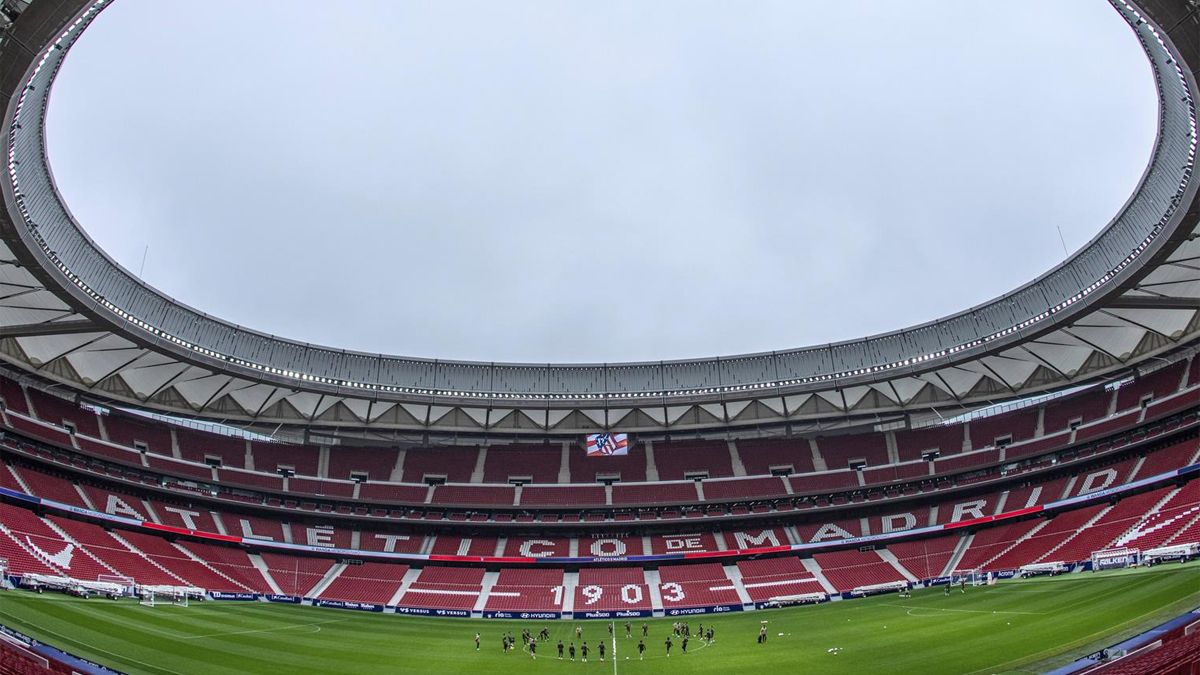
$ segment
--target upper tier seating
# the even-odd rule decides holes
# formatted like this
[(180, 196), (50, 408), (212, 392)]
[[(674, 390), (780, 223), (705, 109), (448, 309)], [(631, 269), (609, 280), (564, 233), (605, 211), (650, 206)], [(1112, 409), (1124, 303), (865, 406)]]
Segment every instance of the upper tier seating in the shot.
[(683, 480), (694, 475), (704, 475), (710, 478), (728, 477), (733, 475), (732, 462), (727, 442), (723, 441), (675, 441), (671, 442), (656, 442), (653, 447), (655, 462), (660, 480)]
[[(724, 441), (654, 441), (652, 462), (643, 443), (633, 443), (628, 457), (586, 458), (582, 446), (567, 445), (567, 471), (563, 472), (563, 445), (460, 447), (406, 449), (402, 455), (394, 448), (316, 447), (252, 441), (193, 429), (118, 411), (99, 417), (67, 400), (33, 388), (27, 391), (40, 422), (22, 417), (16, 404), (5, 417), (15, 429), (86, 453), (205, 483), (215, 482), (269, 493), (266, 503), (285, 501), (289, 507), (314, 510), (335, 508), (319, 500), (398, 501), (412, 507), (427, 503), (447, 507), (424, 514), (425, 520), (490, 517), (462, 513), (473, 508), (644, 506), (717, 501), (784, 499), (791, 493), (801, 495), (894, 484), (963, 471), (1065, 447), (1071, 443), (1117, 433), (1140, 423), (1142, 396), (1156, 398), (1145, 412), (1148, 421), (1160, 413), (1195, 407), (1200, 389), (1176, 393), (1188, 364), (1177, 363), (1111, 391), (1095, 388), (1034, 407), (930, 429), (789, 439)], [(456, 484), (521, 477), (552, 484), (565, 476), (585, 485), (599, 478), (621, 480), (609, 490), (598, 486), (585, 489), (527, 485), (519, 491), (509, 487), (450, 484), (431, 490), (418, 484), (427, 477), (440, 477)], [(692, 473), (711, 476), (699, 485), (685, 482), (642, 484), (650, 468), (658, 480), (677, 479)], [(23, 403), (27, 393), (10, 380), (0, 377), (0, 394)], [(1142, 478), (1175, 462), (1160, 457), (1137, 470)], [(789, 468), (802, 473), (779, 479), (762, 477), (766, 471)], [(1018, 444), (1005, 450), (981, 449), (1009, 436)], [(74, 437), (49, 424), (71, 420), (79, 431)], [(1072, 434), (1064, 430), (1075, 419), (1096, 420)], [(868, 463), (863, 472), (838, 469), (858, 458)], [(1040, 418), (1050, 436), (1020, 443), (1036, 432)], [(228, 492), (228, 497), (261, 503), (265, 497)], [(889, 433), (893, 439), (899, 464), (888, 464)], [(921, 460), (921, 453), (935, 449), (941, 454), (933, 464)], [(69, 489), (48, 498), (79, 503)], [(745, 478), (713, 480), (733, 474), (735, 465), (749, 472)], [(814, 452), (829, 470), (813, 474)], [(1112, 404), (1118, 409), (1136, 403), (1136, 407), (1105, 418)], [(286, 479), (273, 473), (282, 466), (298, 473)], [(633, 520), (658, 517), (630, 512), (618, 517)], [(612, 516), (592, 513), (578, 516), (588, 521)], [(348, 480), (351, 474), (369, 479), (360, 486)], [(685, 517), (703, 517), (703, 512), (685, 509)], [(221, 460), (219, 470), (204, 464), (209, 459)], [(962, 453), (964, 434), (974, 451)], [(84, 469), (87, 461), (76, 455), (73, 463)], [(731, 515), (740, 515), (750, 507), (738, 505)], [(383, 483), (396, 476), (410, 484)], [(770, 508), (789, 509), (793, 506), (782, 502)], [(88, 435), (108, 435), (112, 443)]]
[(36, 411), (39, 419), (58, 425), (70, 424), (80, 433), (96, 438), (101, 436), (98, 423), (95, 414), (82, 409), (75, 403), (41, 391), (35, 388), (29, 388), (28, 393)]
[(370, 481), (389, 481), (398, 457), (398, 450), (394, 448), (370, 447), (362, 448), (339, 446), (329, 448), (328, 478), (343, 480), (349, 479), (354, 475), (366, 475)]
[[(1121, 411), (1140, 407), (1144, 397), (1160, 399), (1178, 390), (1188, 363), (1180, 362), (1165, 367), (1118, 389), (1116, 410)], [(1193, 358), (1194, 363), (1200, 362)]]
[(1036, 410), (1030, 409), (1024, 409), (991, 416), (972, 419), (969, 423), (969, 436), (973, 448), (983, 448), (997, 445), (997, 439), (1010, 439), (1014, 443), (1032, 438), (1035, 432), (1038, 414)]
[(403, 482), (422, 483), (428, 477), (444, 478), (447, 482), (465, 483), (470, 481), (479, 455), (479, 447), (446, 447), (425, 449), (415, 448), (406, 450), (403, 471)]
[(958, 424), (939, 426), (923, 429), (895, 431), (895, 436), (899, 460), (903, 462), (921, 459), (927, 453), (936, 451), (942, 456), (959, 453), (963, 448), (963, 426)]
[(873, 467), (889, 464), (885, 435), (880, 434), (854, 434), (839, 436), (824, 436), (816, 440), (820, 453), (829, 469), (842, 469), (850, 466), (852, 462), (865, 462), (866, 466)]
[(606, 490), (604, 486), (598, 485), (570, 486), (543, 486), (527, 485), (522, 488), (520, 502), (521, 506), (603, 506), (606, 502)]
[(3, 401), (5, 408), (10, 410), (14, 410), (23, 414), (29, 414), (29, 410), (24, 390), (17, 382), (6, 377), (0, 377), (0, 397)]
[(1112, 395), (1102, 390), (1086, 392), (1054, 400), (1046, 404), (1044, 414), (1044, 433), (1048, 434), (1067, 429), (1072, 424), (1083, 424), (1102, 418), (1107, 414), (1107, 407)]
[(736, 446), (741, 460), (748, 475), (770, 475), (772, 468), (789, 468), (795, 473), (803, 473), (815, 471), (812, 452), (806, 439), (748, 439), (736, 441)]
[(521, 479), (525, 482), (542, 483), (557, 483), (562, 457), (562, 448), (560, 444), (542, 445), (534, 445), (494, 446), (487, 449), (484, 466), (483, 483), (507, 483), (512, 479)]
[(131, 448), (143, 448), (147, 451), (168, 457), (173, 455), (171, 432), (169, 427), (164, 424), (150, 419), (116, 413), (112, 413), (104, 419), (109, 441)]
[[(175, 429), (176, 438), (179, 446), (180, 457), (193, 462), (204, 464), (208, 458), (215, 458), (220, 460), (222, 466), (245, 468), (246, 443), (244, 439), (203, 432), (180, 427)], [(270, 467), (259, 467), (259, 470), (272, 471)]]
[(251, 446), (255, 471), (267, 473), (275, 473), (281, 468), (289, 468), (299, 475), (318, 476), (319, 451), (316, 447), (310, 446), (252, 441)]

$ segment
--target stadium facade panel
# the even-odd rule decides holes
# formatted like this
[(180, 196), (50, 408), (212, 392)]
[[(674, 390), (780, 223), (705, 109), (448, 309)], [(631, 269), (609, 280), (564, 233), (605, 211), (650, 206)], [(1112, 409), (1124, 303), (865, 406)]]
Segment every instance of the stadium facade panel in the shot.
[(1139, 40), (1154, 74), (1159, 101), (1159, 130), (1153, 153), (1139, 186), (1115, 218), (1070, 259), (1022, 287), (964, 312), (907, 329), (835, 344), (699, 360), (596, 364), (522, 364), (445, 361), (353, 352), (291, 341), (234, 325), (185, 306), (144, 283), (107, 256), (76, 222), (55, 187), (45, 145), (45, 115), (55, 76), (71, 46), (111, 1), (39, 0), (11, 20), (0, 43), (0, 89), (7, 97), (2, 133), (9, 151), (0, 225), (0, 357), (96, 398), (177, 414), (295, 425), (363, 427), (420, 432), (571, 435), (606, 429), (658, 432), (723, 428), (967, 406), (1026, 396), (1137, 370), (1151, 372), (1162, 358), (1194, 349), (1200, 330), (1200, 285), (1193, 262), (1200, 257), (1200, 204), (1194, 172), (1197, 146), (1196, 15), (1182, 0), (1112, 4)]

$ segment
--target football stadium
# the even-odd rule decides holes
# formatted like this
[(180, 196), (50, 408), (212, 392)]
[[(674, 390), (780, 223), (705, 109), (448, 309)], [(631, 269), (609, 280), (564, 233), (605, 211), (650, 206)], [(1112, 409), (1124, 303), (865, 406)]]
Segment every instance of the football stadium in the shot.
[(1086, 244), (1048, 271), (999, 297), (936, 320), (852, 340), (711, 358), (597, 363), (532, 363), (450, 360), (362, 352), (279, 337), (215, 317), (170, 297), (104, 251), (73, 214), (54, 179), (47, 149), (47, 113), (59, 70), (78, 40), (117, 0), (3, 0), (0, 4), (0, 86), (7, 171), (0, 214), (0, 673), (239, 673), (510, 672), (717, 673), (772, 667), (823, 673), (1200, 673), (1200, 184), (1196, 168), (1200, 6), (1195, 0), (1095, 0), (1122, 21), (1154, 79), (1157, 134), (1136, 190)]

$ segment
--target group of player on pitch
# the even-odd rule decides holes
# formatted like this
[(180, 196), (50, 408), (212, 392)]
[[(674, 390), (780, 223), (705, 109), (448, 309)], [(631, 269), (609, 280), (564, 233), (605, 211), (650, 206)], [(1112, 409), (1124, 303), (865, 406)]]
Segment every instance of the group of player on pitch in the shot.
[[(578, 652), (574, 640), (565, 646), (563, 640), (557, 640), (557, 658), (562, 661), (565, 657), (574, 662), (578, 653), (583, 662), (587, 662), (591, 651), (586, 641), (582, 639), (583, 627), (578, 624), (575, 628), (575, 638), (581, 642)], [(671, 633), (664, 642), (666, 656), (670, 657), (675, 639), (679, 639), (682, 652), (686, 654), (692, 637), (692, 632), (689, 624), (685, 622), (674, 622)], [(521, 630), (521, 641), (533, 659), (537, 659), (537, 644), (550, 639), (550, 633), (548, 628), (543, 627), (536, 636), (528, 629)], [(700, 623), (696, 638), (708, 644), (713, 644), (715, 631), (712, 625), (706, 628)], [(649, 630), (648, 623), (643, 622), (641, 626), (641, 636), (637, 645), (639, 660), (644, 659), (645, 643)], [(502, 634), (502, 649), (505, 654), (512, 653), (515, 649), (516, 638), (509, 632)], [(606, 659), (606, 641), (599, 640), (596, 648), (601, 662)], [(626, 620), (624, 626), (626, 639), (632, 639), (632, 624)], [(478, 652), (481, 647), (481, 634), (477, 632), (474, 635), (475, 648)], [(614, 636), (615, 624), (611, 622), (607, 624), (610, 641)]]

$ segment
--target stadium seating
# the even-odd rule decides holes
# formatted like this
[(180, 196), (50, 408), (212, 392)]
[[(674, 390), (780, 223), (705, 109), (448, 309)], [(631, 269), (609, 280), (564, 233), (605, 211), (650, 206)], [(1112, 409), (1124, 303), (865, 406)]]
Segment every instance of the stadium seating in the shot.
[(816, 439), (819, 451), (829, 469), (841, 469), (849, 467), (852, 462), (865, 462), (867, 466), (873, 467), (889, 464), (885, 437), (881, 434), (855, 434), (842, 436), (827, 436)]
[(1023, 441), (1034, 437), (1038, 415), (1036, 410), (1025, 409), (984, 417), (971, 419), (968, 424), (970, 441), (973, 448), (980, 448), (993, 446), (997, 444), (997, 439), (1009, 438), (1013, 442)]
[(1143, 518), (1148, 511), (1171, 492), (1172, 488), (1162, 488), (1127, 497), (1121, 500), (1088, 527), (1083, 529), (1050, 556), (1056, 561), (1076, 562), (1090, 559), (1092, 552), (1108, 548), (1115, 542), (1120, 535), (1127, 531)]
[(899, 462), (919, 460), (928, 453), (936, 452), (941, 456), (962, 452), (963, 447), (964, 433), (963, 424), (949, 424), (922, 429), (906, 430), (898, 430), (894, 435), (896, 442)]
[(444, 448), (415, 448), (406, 450), (403, 472), (403, 481), (410, 483), (423, 483), (427, 477), (443, 477), (447, 482), (463, 483), (470, 482), (479, 454), (479, 449), (475, 447), (446, 447)]
[(889, 543), (886, 548), (898, 559), (902, 566), (919, 579), (927, 579), (941, 576), (946, 566), (950, 560), (959, 541), (958, 536), (943, 536), (919, 540)]
[(95, 557), (118, 574), (129, 578), (140, 584), (161, 585), (176, 585), (185, 584), (183, 580), (162, 567), (154, 564), (140, 553), (133, 550), (99, 526), (84, 522), (52, 516), (48, 520), (84, 547)]
[(738, 561), (736, 565), (740, 573), (743, 587), (751, 600), (755, 602), (764, 602), (773, 598), (819, 592), (823, 590), (818, 581), (796, 556), (746, 560)]
[(526, 482), (541, 483), (559, 483), (559, 472), (562, 456), (561, 444), (547, 445), (539, 444), (534, 446), (522, 445), (505, 446), (499, 445), (488, 448), (485, 459), (483, 481), (487, 483), (508, 483), (510, 479), (521, 479)]
[(203, 464), (210, 458), (219, 459), (222, 466), (245, 468), (246, 441), (244, 439), (203, 432), (178, 426), (175, 431), (181, 459)]
[(422, 569), (417, 577), (404, 594), (399, 604), (410, 607), (469, 610), (474, 607), (481, 594), (484, 574), (484, 569), (453, 567), (427, 567)]
[(1081, 528), (1105, 509), (1105, 505), (1094, 505), (1060, 514), (1048, 520), (1044, 526), (996, 558), (982, 565), (984, 570), (1012, 569), (1028, 563), (1046, 561), (1060, 561), (1054, 552), (1078, 533)]
[(149, 419), (122, 414), (109, 414), (105, 420), (105, 425), (108, 435), (108, 440), (127, 447), (135, 448), (144, 447), (147, 451), (166, 456), (172, 456), (172, 443), (170, 430), (165, 424), (156, 422)]
[(410, 567), (401, 564), (366, 562), (359, 565), (346, 565), (341, 571), (317, 596), (321, 599), (384, 605), (389, 604), (399, 590), (404, 577)]
[[(621, 481), (612, 489), (612, 506), (683, 504), (700, 501), (686, 482), (641, 485), (651, 469), (658, 480), (679, 479), (692, 472), (715, 478), (734, 475), (735, 457), (748, 474), (743, 483), (710, 480), (701, 486), (706, 501), (780, 498), (772, 481), (758, 478), (773, 468), (794, 471), (785, 484), (797, 495), (901, 484), (970, 470), (1065, 447), (1073, 441), (1093, 441), (1140, 423), (1143, 398), (1154, 399), (1144, 414), (1147, 420), (1195, 407), (1200, 389), (1179, 393), (1181, 382), (1196, 388), (1200, 385), (1183, 376), (1185, 364), (1181, 362), (1126, 384), (1115, 392), (1094, 388), (1031, 407), (926, 429), (782, 439), (737, 440), (732, 452), (728, 441), (655, 441), (653, 462), (642, 443), (632, 443), (628, 457), (587, 458), (578, 445), (567, 446), (569, 480), (586, 484), (599, 478)], [(310, 495), (318, 501), (299, 499), (293, 508), (323, 509), (320, 499), (379, 501), (416, 505), (431, 500), (441, 506), (497, 507), (514, 505), (497, 486), (443, 486), (432, 493), (419, 484), (427, 477), (456, 483), (497, 482), (520, 476), (538, 481), (520, 505), (538, 508), (561, 506), (561, 493), (547, 487), (563, 478), (561, 444), (476, 447), (409, 448), (402, 459), (395, 448), (292, 445), (231, 437), (117, 411), (99, 417), (56, 395), (28, 388), (41, 422), (23, 416), (17, 403), (4, 418), (15, 429), (80, 452), (205, 483), (214, 482), (280, 494)], [(26, 391), (9, 379), (1, 378), (0, 394), (24, 403)], [(601, 506), (600, 491), (594, 488), (569, 505)], [(837, 470), (858, 458), (868, 463), (865, 472)], [(977, 451), (999, 440), (1012, 440), (1004, 455), (998, 450)], [(941, 455), (931, 468), (920, 455), (935, 448)], [(286, 480), (274, 473), (282, 466), (295, 470), (296, 476)], [(888, 436), (894, 439), (897, 464), (889, 463)], [(1110, 404), (1119, 409), (1136, 403), (1134, 408), (1107, 418)], [(73, 437), (57, 426), (67, 420), (77, 427)], [(814, 451), (830, 471), (814, 471)], [(977, 452), (962, 453), (964, 432)], [(370, 481), (358, 487), (346, 479), (364, 475)], [(1065, 430), (1074, 419), (1085, 423), (1074, 433)], [(222, 467), (214, 471), (204, 461), (219, 458)], [(401, 467), (403, 484), (388, 483)], [(322, 452), (328, 455), (327, 470), (318, 469)], [(680, 517), (698, 517), (703, 513), (683, 509)], [(1038, 437), (1040, 419), (1046, 435)]]
[[(973, 535), (969, 546), (956, 567), (964, 570), (981, 569), (985, 563), (1001, 555), (1042, 523), (1036, 520), (1002, 524), (982, 529)], [(1033, 561), (1028, 559), (1020, 564)]]
[(733, 475), (731, 458), (727, 443), (723, 441), (674, 441), (676, 442), (654, 444), (654, 456), (660, 481), (683, 480), (700, 473), (710, 478), (729, 477)]
[(844, 593), (860, 587), (905, 580), (904, 576), (894, 567), (873, 551), (844, 550), (826, 553), (818, 553), (813, 556), (825, 576), (835, 589)]
[(28, 415), (29, 411), (25, 393), (25, 389), (16, 382), (6, 377), (0, 377), (0, 397), (3, 401), (5, 409), (12, 410)]
[(96, 438), (100, 437), (99, 426), (94, 413), (82, 409), (74, 402), (30, 387), (27, 391), (37, 413), (38, 419), (57, 425), (71, 424), (79, 433)]
[(396, 448), (372, 447), (359, 448), (355, 447), (334, 446), (328, 450), (328, 478), (347, 481), (353, 475), (366, 475), (370, 481), (389, 481), (399, 453)]
[(1200, 671), (1200, 631), (1177, 637), (1160, 645), (1156, 642), (1151, 644), (1148, 649), (1142, 650), (1109, 664), (1085, 671), (1091, 675), (1194, 675)]
[(182, 579), (189, 585), (210, 590), (233, 592), (252, 592), (251, 588), (223, 574), (190, 556), (183, 550), (160, 536), (132, 531), (122, 531), (120, 536), (157, 566), (170, 571), (173, 575)]
[(264, 552), (260, 554), (272, 578), (284, 594), (295, 596), (308, 596), (313, 589), (329, 572), (335, 561), (325, 558), (308, 557)]
[(489, 592), (484, 611), (499, 611), (558, 612), (562, 611), (564, 572), (561, 568), (536, 568), (534, 569), (504, 569), (499, 572), (496, 582)]
[(573, 605), (576, 616), (589, 612), (608, 612), (626, 610), (644, 611), (652, 609), (650, 592), (641, 567), (618, 567), (616, 568), (585, 568), (580, 570)]
[(773, 468), (790, 469), (795, 473), (805, 473), (814, 471), (813, 458), (807, 439), (747, 439), (737, 441), (736, 446), (741, 460), (748, 475), (770, 475)]
[(1116, 541), (1116, 545), (1140, 548), (1146, 550), (1174, 543), (1187, 543), (1191, 541), (1200, 541), (1200, 532), (1192, 530), (1194, 534), (1189, 535), (1188, 526), (1195, 524), (1200, 517), (1200, 490), (1178, 488), (1156, 511), (1149, 514)]
[(1044, 411), (1044, 433), (1052, 433), (1067, 429), (1073, 424), (1084, 424), (1106, 416), (1108, 403), (1110, 396), (1109, 392), (1101, 391), (1090, 391), (1073, 395), (1046, 403)]
[(318, 476), (319, 450), (315, 447), (311, 446), (253, 441), (251, 447), (255, 471), (267, 473), (275, 473), (282, 467), (289, 468), (299, 475)]
[(740, 605), (741, 601), (734, 584), (726, 574), (723, 565), (712, 563), (707, 564), (662, 566), (658, 569), (660, 580), (660, 594), (664, 609), (713, 606), (720, 605)]
[(267, 594), (273, 591), (260, 571), (254, 566), (246, 552), (236, 548), (199, 542), (182, 542), (177, 545), (205, 562), (209, 567), (238, 584), (254, 592)]
[(604, 505), (606, 501), (606, 491), (604, 486), (594, 485), (573, 486), (569, 487), (561, 486), (527, 485), (522, 488), (520, 502), (521, 506), (583, 506)]

